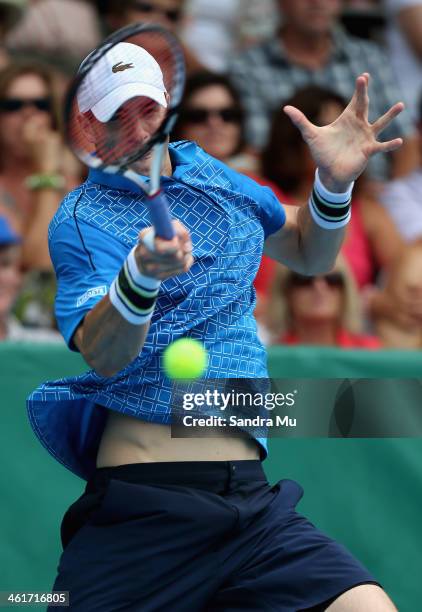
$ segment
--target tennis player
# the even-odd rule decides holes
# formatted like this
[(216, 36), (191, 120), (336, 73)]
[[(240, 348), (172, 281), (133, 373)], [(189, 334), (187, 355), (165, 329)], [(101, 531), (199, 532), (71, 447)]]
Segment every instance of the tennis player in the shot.
[[(391, 611), (396, 609), (377, 581), (344, 547), (328, 538), (294, 509), (303, 492), (299, 484), (286, 479), (270, 487), (261, 465), (267, 453), (266, 439), (253, 437), (171, 438), (171, 384), (161, 369), (162, 350), (181, 335), (202, 339), (209, 355), (207, 378), (267, 378), (265, 348), (258, 342), (253, 314), (255, 297), (252, 285), (263, 252), (302, 274), (321, 274), (331, 270), (349, 220), (352, 185), (374, 153), (398, 149), (401, 139), (381, 143), (375, 138), (404, 108), (400, 102), (372, 124), (368, 124), (368, 73), (357, 77), (354, 96), (342, 115), (331, 126), (314, 127), (299, 110), (289, 106), (284, 110), (300, 130), (318, 167), (309, 207), (283, 207), (270, 190), (226, 167), (189, 141), (168, 145), (163, 172), (163, 186), (170, 204), (176, 235), (170, 242), (152, 237), (144, 194), (124, 177), (91, 170), (85, 184), (68, 194), (51, 223), (49, 235), (51, 254), (58, 280), (56, 310), (59, 327), (70, 348), (79, 351), (92, 369), (80, 376), (42, 384), (29, 398), (30, 421), (43, 444), (58, 461), (87, 481), (85, 493), (68, 510), (62, 522), (63, 551), (54, 590), (70, 590), (71, 609), (82, 612), (225, 611)], [(117, 86), (112, 73), (91, 93), (89, 110), (100, 120), (112, 100), (115, 109), (138, 104), (139, 123), (132, 136), (142, 142), (156, 129), (166, 104), (166, 93), (154, 79), (140, 83), (134, 98), (133, 87)], [(136, 167), (140, 174), (149, 175), (149, 155)], [(132, 57), (121, 57), (124, 65), (137, 60)]]

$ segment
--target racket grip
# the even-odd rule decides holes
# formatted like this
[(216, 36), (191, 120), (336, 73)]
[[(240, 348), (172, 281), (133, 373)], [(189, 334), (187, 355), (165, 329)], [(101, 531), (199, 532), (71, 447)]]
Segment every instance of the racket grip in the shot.
[(175, 234), (166, 198), (161, 190), (153, 195), (148, 197), (149, 212), (151, 221), (155, 229), (156, 236), (167, 240), (171, 240)]

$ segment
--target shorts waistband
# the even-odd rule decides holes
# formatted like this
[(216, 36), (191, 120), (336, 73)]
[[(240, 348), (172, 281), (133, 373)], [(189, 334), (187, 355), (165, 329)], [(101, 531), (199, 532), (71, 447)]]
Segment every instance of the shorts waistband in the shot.
[(132, 483), (152, 485), (156, 484), (169, 485), (194, 486), (206, 489), (226, 486), (234, 481), (258, 482), (267, 480), (261, 461), (257, 460), (241, 460), (237, 461), (203, 461), (167, 462), (128, 464), (112, 467), (97, 468), (87, 484), (86, 492), (96, 491), (103, 486), (110, 480), (120, 480)]

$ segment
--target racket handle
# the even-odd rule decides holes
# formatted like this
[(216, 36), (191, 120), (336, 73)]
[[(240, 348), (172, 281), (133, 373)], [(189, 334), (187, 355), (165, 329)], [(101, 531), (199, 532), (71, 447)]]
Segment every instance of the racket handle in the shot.
[(149, 212), (151, 221), (155, 229), (156, 236), (167, 240), (171, 240), (175, 234), (166, 198), (161, 190), (153, 195), (148, 197)]

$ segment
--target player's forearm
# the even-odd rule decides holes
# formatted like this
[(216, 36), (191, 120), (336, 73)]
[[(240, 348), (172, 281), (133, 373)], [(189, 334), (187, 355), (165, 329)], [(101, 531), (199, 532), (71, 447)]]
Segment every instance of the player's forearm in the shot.
[(82, 330), (82, 335), (77, 337), (75, 342), (80, 341), (77, 345), (88, 364), (100, 374), (109, 377), (114, 375), (133, 361), (142, 349), (153, 313), (161, 282), (154, 277), (146, 276), (139, 271), (136, 259), (136, 253), (140, 249), (139, 245), (130, 252), (119, 273), (111, 284), (108, 295), (86, 316)]
[(332, 269), (344, 238), (347, 224), (350, 219), (350, 208), (353, 183), (340, 182), (323, 170), (319, 169), (316, 173), (315, 182), (308, 206), (301, 208), (298, 213), (299, 241), (299, 246), (304, 264), (305, 273), (314, 275), (326, 273)]
[(192, 245), (188, 231), (179, 221), (173, 220), (175, 235), (171, 240), (156, 238), (151, 241), (147, 238), (151, 233), (151, 227), (142, 230), (138, 244), (130, 252), (118, 274), (111, 285), (107, 296), (101, 300), (85, 318), (83, 324), (77, 331), (74, 337), (74, 342), (89, 365), (102, 376), (111, 377), (131, 363), (141, 351), (148, 333), (150, 320), (153, 315), (162, 280), (187, 272), (193, 264)]
[(143, 324), (137, 325), (129, 323), (118, 311), (113, 305), (107, 294), (93, 309), (85, 318), (83, 324), (75, 336), (75, 343), (89, 366), (102, 376), (110, 377), (114, 375), (132, 362), (141, 351), (149, 328), (149, 321)]
[(330, 192), (317, 175), (314, 187), (307, 206), (297, 207), (286, 207), (286, 222), (279, 232), (272, 235), (267, 239), (264, 253), (300, 274), (307, 275), (316, 275), (323, 274), (332, 269), (345, 235), (346, 226), (350, 218), (350, 205), (352, 184), (339, 184), (325, 176)]
[(344, 239), (346, 228), (342, 227), (334, 229), (325, 229), (319, 226), (314, 220), (308, 206), (302, 206), (298, 212), (299, 244), (299, 256), (302, 263), (302, 272), (307, 275), (317, 275), (326, 273), (332, 269), (341, 246)]

